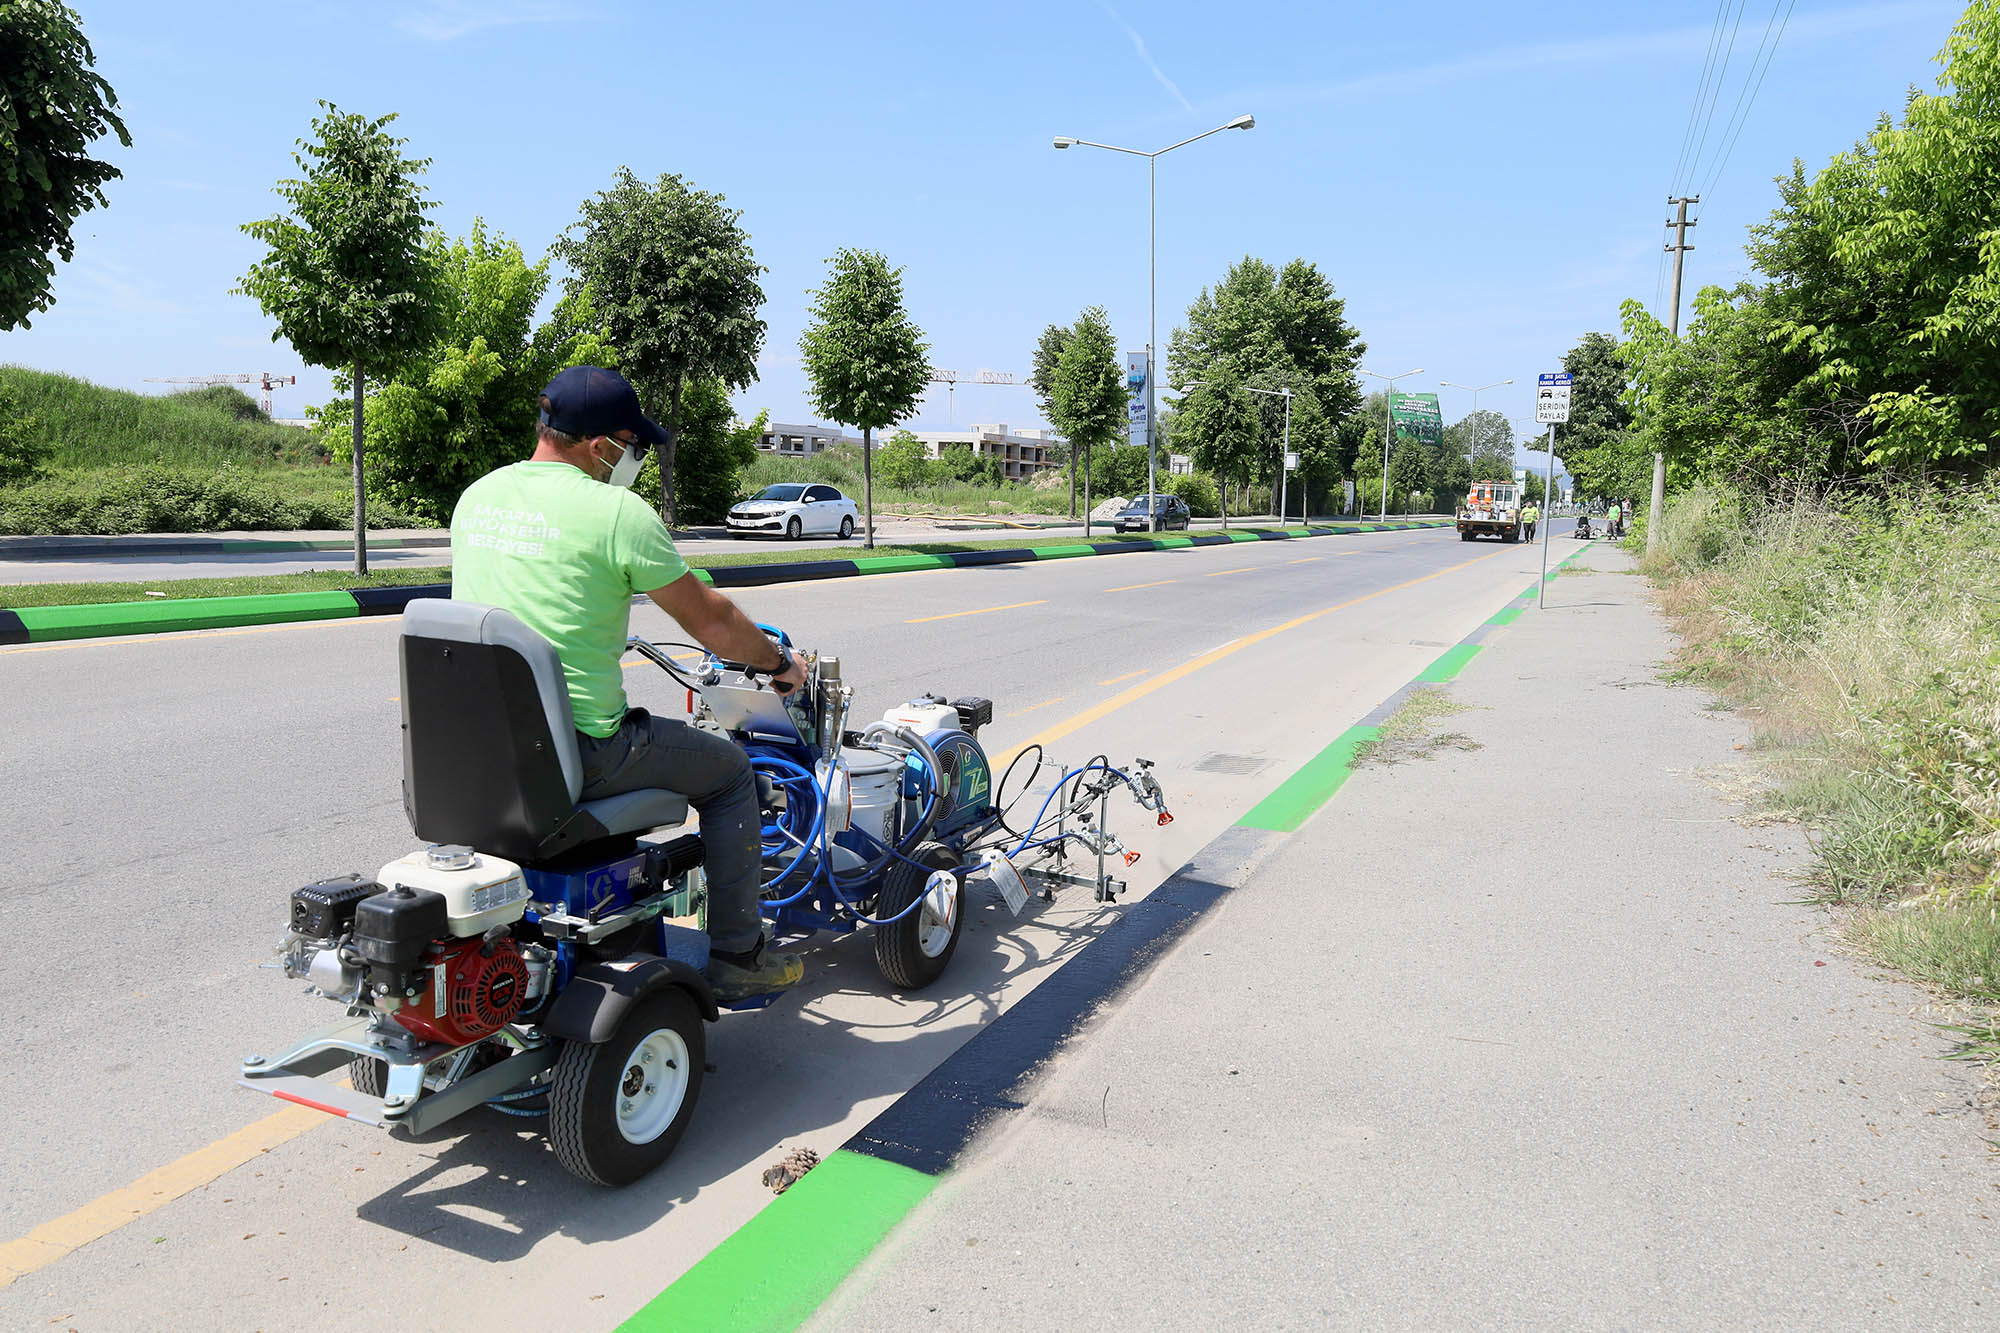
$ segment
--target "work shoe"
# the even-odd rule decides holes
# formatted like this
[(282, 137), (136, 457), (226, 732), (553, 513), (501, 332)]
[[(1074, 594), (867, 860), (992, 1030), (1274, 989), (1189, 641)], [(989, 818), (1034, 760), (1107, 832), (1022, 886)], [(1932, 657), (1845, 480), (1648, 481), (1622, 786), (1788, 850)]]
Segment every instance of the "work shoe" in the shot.
[(761, 938), (753, 950), (740, 954), (730, 954), (712, 950), (705, 975), (711, 984), (717, 1004), (728, 1005), (761, 995), (779, 993), (799, 983), (803, 977), (803, 960), (800, 955), (769, 950)]

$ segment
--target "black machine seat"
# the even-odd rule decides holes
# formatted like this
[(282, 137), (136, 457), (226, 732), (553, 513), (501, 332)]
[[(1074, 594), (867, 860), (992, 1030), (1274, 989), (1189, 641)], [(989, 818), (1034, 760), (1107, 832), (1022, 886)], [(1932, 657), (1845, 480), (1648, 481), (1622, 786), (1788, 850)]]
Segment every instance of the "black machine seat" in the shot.
[(415, 835), (430, 842), (463, 844), (525, 864), (543, 861), (594, 840), (685, 822), (689, 804), (681, 795), (651, 788), (581, 802), (582, 767), (564, 673), (553, 646), (508, 611), (465, 601), (420, 598), (407, 604), (400, 640), (405, 804)]

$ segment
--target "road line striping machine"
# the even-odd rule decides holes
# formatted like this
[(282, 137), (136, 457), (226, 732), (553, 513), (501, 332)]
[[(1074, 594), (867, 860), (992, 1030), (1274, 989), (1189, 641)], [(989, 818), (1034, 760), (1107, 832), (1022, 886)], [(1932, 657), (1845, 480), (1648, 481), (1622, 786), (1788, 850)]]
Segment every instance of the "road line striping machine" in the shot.
[[(409, 604), (400, 641), (406, 812), (427, 847), (392, 861), (371, 878), (355, 874), (294, 890), (278, 967), (347, 1010), (346, 1020), (275, 1055), (246, 1058), (238, 1081), (282, 1099), (376, 1126), (421, 1134), (479, 1105), (518, 1117), (543, 1117), (558, 1160), (581, 1179), (612, 1187), (634, 1182), (669, 1157), (692, 1116), (706, 1067), (706, 1028), (720, 1013), (707, 979), (706, 906), (701, 836), (686, 829), (687, 800), (659, 789), (581, 801), (582, 772), (562, 668), (551, 645), (504, 609), (430, 598)], [(1126, 887), (1110, 870), (1137, 860), (1107, 827), (1111, 798), (1121, 787), (1162, 825), (1172, 821), (1148, 760), (1117, 769), (1103, 756), (1066, 770), (1028, 746), (996, 786), (977, 732), (993, 716), (990, 700), (922, 697), (849, 731), (853, 695), (834, 657), (806, 654), (806, 687), (781, 695), (761, 673), (708, 654), (686, 672), (661, 647), (633, 637), (628, 645), (683, 684), (693, 724), (728, 737), (749, 755), (763, 810), (764, 913), (777, 942), (870, 926), (878, 970), (898, 991), (926, 987), (941, 975), (959, 942), (969, 880), (988, 884), (1018, 915), (1031, 893), (1047, 902), (1060, 887), (1085, 886), (1106, 902)], [(1047, 767), (1060, 773), (1030, 822), (1017, 829), (1007, 816)], [(1012, 803), (1003, 798), (1013, 771), (1032, 755), (1034, 763)]]

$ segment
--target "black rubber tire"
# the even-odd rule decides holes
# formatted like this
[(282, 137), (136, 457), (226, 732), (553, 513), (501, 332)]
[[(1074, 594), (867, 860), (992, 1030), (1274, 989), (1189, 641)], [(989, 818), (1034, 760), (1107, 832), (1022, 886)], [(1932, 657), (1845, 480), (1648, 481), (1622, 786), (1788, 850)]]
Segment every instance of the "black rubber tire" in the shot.
[[(949, 964), (961, 936), (965, 918), (965, 886), (962, 878), (959, 882), (950, 938), (936, 956), (926, 955), (920, 945), (922, 908), (896, 921), (872, 927), (876, 964), (883, 978), (901, 991), (919, 990), (935, 982)], [(950, 848), (936, 842), (924, 842), (916, 848), (910, 858), (927, 869), (899, 860), (886, 872), (874, 915), (878, 918), (891, 918), (922, 896), (930, 871), (957, 867), (961, 860)]]
[(855, 529), (854, 519), (850, 516), (843, 516), (839, 530), (839, 536), (843, 539), (848, 539), (852, 537)]
[[(565, 1041), (551, 1075), (547, 1135), (560, 1163), (576, 1177), (597, 1185), (616, 1188), (633, 1183), (666, 1162), (683, 1135), (699, 1098), (705, 1065), (705, 1032), (701, 1016), (688, 994), (678, 986), (666, 986), (634, 1004), (609, 1040), (600, 1045)], [(644, 1040), (663, 1028), (677, 1033), (687, 1050), (687, 1082), (680, 1105), (669, 1123), (647, 1143), (635, 1143), (626, 1138), (616, 1124), (617, 1101), (633, 1055)]]
[(802, 521), (795, 515), (787, 521), (785, 529), (785, 535), (788, 540), (798, 540), (802, 535)]
[(1461, 531), (1459, 534), (1461, 541), (1469, 542), (1474, 540), (1474, 534), (1469, 531)]
[(379, 1098), (385, 1094), (387, 1069), (386, 1062), (378, 1058), (361, 1055), (350, 1056), (348, 1068), (350, 1082), (354, 1091), (363, 1095)]

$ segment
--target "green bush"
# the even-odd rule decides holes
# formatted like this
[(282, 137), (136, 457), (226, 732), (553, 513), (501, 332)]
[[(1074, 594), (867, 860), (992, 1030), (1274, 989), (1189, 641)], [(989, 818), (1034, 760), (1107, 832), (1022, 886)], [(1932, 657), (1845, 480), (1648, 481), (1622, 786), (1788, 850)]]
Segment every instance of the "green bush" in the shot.
[(1214, 479), (1206, 473), (1170, 474), (1160, 478), (1161, 491), (1177, 496), (1187, 504), (1192, 515), (1196, 517), (1216, 517), (1219, 513), (1219, 498)]
[(33, 417), (26, 414), (5, 383), (0, 380), (0, 486), (18, 486), (35, 480), (44, 471), (53, 452), (42, 432), (40, 425)]
[[(330, 477), (334, 486), (304, 484), (277, 474), (247, 472), (228, 467), (211, 471), (155, 466), (109, 470), (62, 470), (41, 481), (0, 494), (0, 534), (114, 535), (140, 533), (192, 533), (239, 530), (344, 529), (352, 522), (351, 494), (344, 487), (346, 478), (330, 469), (313, 469)], [(369, 515), (371, 527), (413, 527), (413, 517), (382, 504), (371, 503)]]

